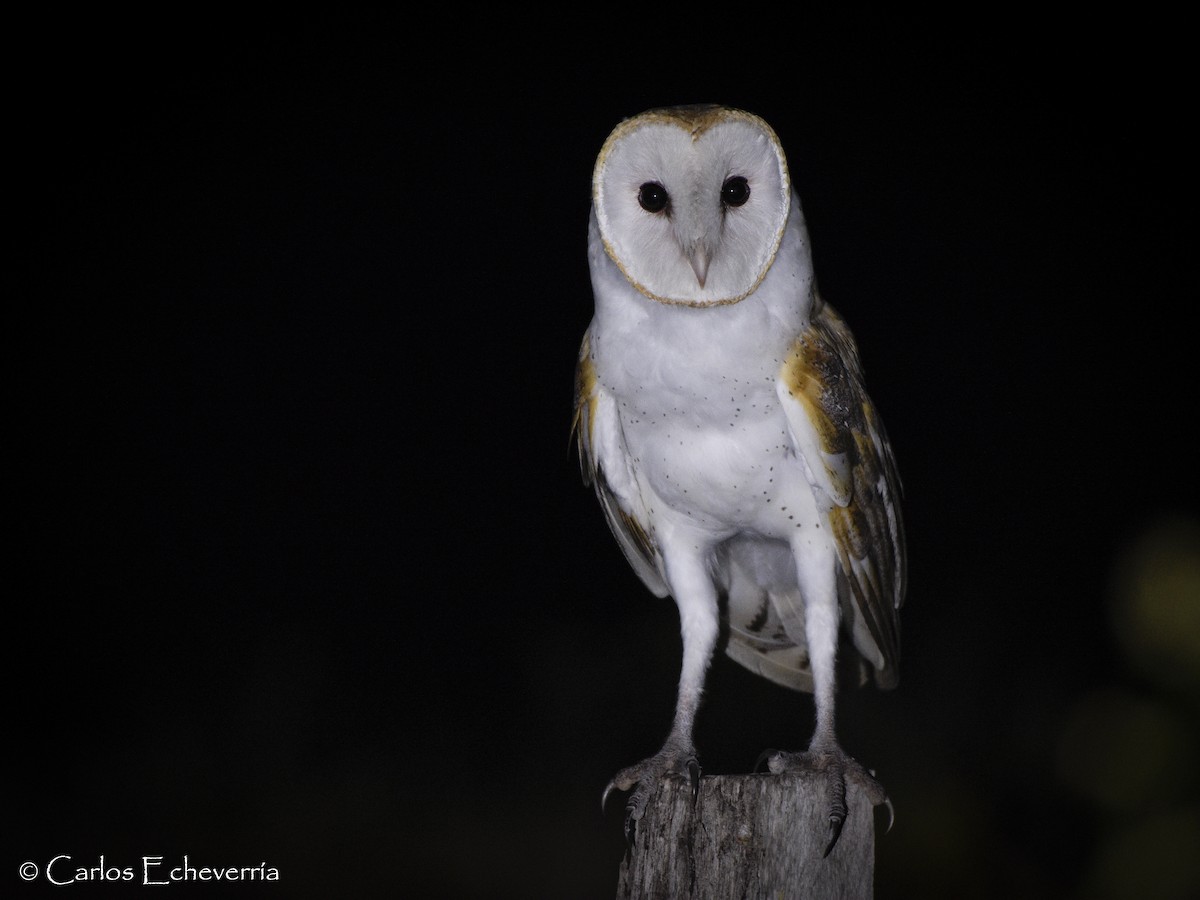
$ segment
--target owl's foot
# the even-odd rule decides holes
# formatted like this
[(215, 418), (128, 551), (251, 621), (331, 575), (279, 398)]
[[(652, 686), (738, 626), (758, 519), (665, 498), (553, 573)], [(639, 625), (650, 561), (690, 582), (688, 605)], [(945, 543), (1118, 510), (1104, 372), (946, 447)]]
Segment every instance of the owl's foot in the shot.
[(676, 748), (669, 742), (657, 754), (618, 772), (604, 789), (601, 802), (603, 809), (610, 794), (614, 789), (625, 791), (632, 790), (625, 809), (624, 831), (627, 842), (631, 843), (637, 822), (642, 816), (649, 799), (661, 779), (669, 777), (687, 778), (692, 788), (693, 799), (699, 791), (700, 767), (692, 747)]
[(804, 771), (820, 773), (827, 786), (829, 801), (829, 839), (823, 855), (827, 857), (838, 841), (847, 815), (846, 794), (846, 781), (853, 782), (862, 789), (873, 806), (886, 805), (889, 817), (888, 831), (894, 820), (894, 808), (884, 789), (871, 772), (847, 754), (835, 743), (830, 742), (818, 748), (814, 746), (805, 752), (765, 751), (760, 759), (766, 759), (769, 771), (775, 774)]

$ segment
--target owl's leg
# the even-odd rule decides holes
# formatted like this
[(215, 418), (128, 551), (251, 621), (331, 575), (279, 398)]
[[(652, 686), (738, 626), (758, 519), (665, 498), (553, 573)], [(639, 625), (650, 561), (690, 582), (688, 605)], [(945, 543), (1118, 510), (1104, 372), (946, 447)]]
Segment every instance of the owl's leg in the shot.
[(801, 590), (805, 600), (805, 636), (808, 644), (813, 677), (816, 724), (808, 750), (804, 752), (777, 751), (766, 754), (769, 771), (778, 774), (791, 771), (815, 771), (822, 774), (827, 785), (829, 800), (829, 839), (823, 855), (828, 856), (838, 841), (847, 814), (846, 795), (847, 780), (857, 784), (866, 794), (872, 805), (886, 804), (889, 811), (889, 829), (892, 805), (881, 785), (868, 770), (841, 749), (835, 734), (836, 655), (840, 614), (837, 597), (836, 566), (831, 549), (797, 541), (792, 550), (796, 556)]
[(666, 558), (668, 582), (679, 610), (683, 649), (683, 658), (673, 725), (663, 746), (656, 754), (617, 773), (604, 789), (602, 807), (614, 788), (624, 791), (633, 789), (626, 806), (625, 835), (629, 839), (659, 781), (666, 777), (688, 777), (694, 794), (698, 791), (700, 772), (693, 741), (695, 716), (702, 696), (704, 681), (718, 635), (718, 603), (717, 594), (703, 556), (692, 553), (680, 558)]

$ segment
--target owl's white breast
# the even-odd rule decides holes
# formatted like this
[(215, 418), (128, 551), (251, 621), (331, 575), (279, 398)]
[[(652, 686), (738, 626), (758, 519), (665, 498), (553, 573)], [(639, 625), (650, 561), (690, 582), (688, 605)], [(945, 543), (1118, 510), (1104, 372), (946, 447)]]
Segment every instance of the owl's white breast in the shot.
[(596, 310), (591, 328), (593, 360), (597, 380), (615, 400), (627, 452), (638, 480), (668, 509), (656, 509), (656, 515), (677, 515), (716, 531), (751, 529), (783, 537), (782, 529), (816, 521), (816, 512), (801, 463), (795, 459), (775, 385), (787, 352), (811, 312), (813, 288), (802, 222), (797, 216), (773, 266), (756, 291), (736, 304), (698, 308), (656, 302), (634, 288), (603, 250), (593, 221), (590, 249)]

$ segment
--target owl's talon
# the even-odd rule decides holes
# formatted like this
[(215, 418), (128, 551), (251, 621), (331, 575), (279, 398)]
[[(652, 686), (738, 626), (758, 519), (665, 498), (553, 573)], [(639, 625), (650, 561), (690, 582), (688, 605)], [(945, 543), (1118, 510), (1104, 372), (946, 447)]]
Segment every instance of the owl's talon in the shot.
[(862, 789), (873, 806), (886, 805), (889, 816), (888, 831), (894, 818), (894, 808), (882, 785), (875, 779), (874, 775), (834, 743), (822, 743), (819, 749), (811, 749), (806, 752), (766, 752), (768, 767), (773, 774), (802, 771), (817, 772), (825, 783), (828, 799), (829, 838), (823, 856), (828, 856), (837, 844), (848, 814), (846, 799), (847, 781), (852, 782)]
[(701, 771), (697, 760), (693, 757), (687, 761), (687, 771), (692, 793), (694, 804), (698, 797)]
[(823, 858), (828, 857), (839, 839), (844, 823), (844, 818), (835, 816), (831, 816), (829, 820), (829, 839), (826, 847), (823, 853)]
[(601, 812), (605, 812), (608, 797), (615, 787), (615, 781), (610, 781), (604, 789), (601, 800)]
[(637, 823), (643, 815), (656, 783), (648, 778), (638, 782), (631, 795), (626, 805), (624, 817), (624, 833), (627, 844), (632, 846), (636, 833)]
[(675, 749), (672, 744), (668, 744), (655, 755), (619, 771), (610, 781), (604, 789), (601, 800), (602, 811), (606, 808), (607, 799), (614, 789), (633, 790), (626, 804), (624, 819), (624, 831), (627, 842), (632, 843), (638, 821), (642, 816), (652, 794), (662, 779), (670, 777), (686, 778), (691, 788), (694, 803), (699, 791), (700, 767), (694, 753), (690, 748)]

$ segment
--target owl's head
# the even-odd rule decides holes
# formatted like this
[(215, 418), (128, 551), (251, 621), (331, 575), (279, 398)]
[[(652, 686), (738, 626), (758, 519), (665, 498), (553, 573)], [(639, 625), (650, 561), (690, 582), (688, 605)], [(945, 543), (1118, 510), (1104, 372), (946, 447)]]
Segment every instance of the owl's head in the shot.
[(791, 189), (785, 156), (775, 132), (759, 117), (740, 110), (718, 106), (683, 106), (649, 111), (621, 122), (608, 137), (597, 158), (593, 179), (593, 206), (605, 251), (637, 290), (656, 301), (693, 306), (710, 306), (738, 302), (754, 291), (769, 270), (783, 236), (791, 205)]

